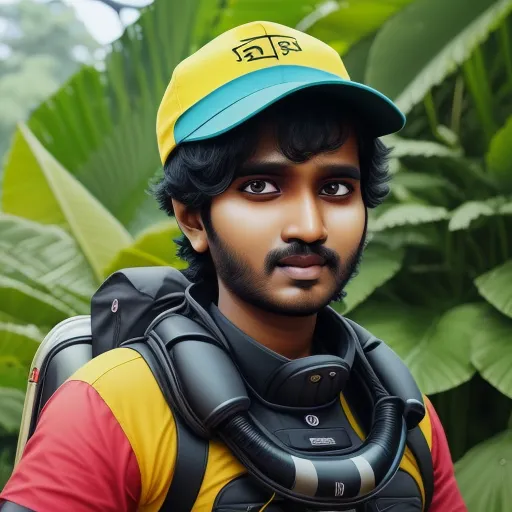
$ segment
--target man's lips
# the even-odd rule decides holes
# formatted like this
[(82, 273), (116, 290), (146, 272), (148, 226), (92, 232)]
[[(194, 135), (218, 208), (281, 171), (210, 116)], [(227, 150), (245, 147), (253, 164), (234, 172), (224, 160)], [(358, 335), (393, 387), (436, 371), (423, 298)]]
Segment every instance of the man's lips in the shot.
[(290, 256), (282, 259), (278, 261), (278, 266), (285, 267), (296, 267), (305, 268), (315, 266), (322, 266), (326, 264), (325, 259), (318, 255), (296, 255), (294, 256)]

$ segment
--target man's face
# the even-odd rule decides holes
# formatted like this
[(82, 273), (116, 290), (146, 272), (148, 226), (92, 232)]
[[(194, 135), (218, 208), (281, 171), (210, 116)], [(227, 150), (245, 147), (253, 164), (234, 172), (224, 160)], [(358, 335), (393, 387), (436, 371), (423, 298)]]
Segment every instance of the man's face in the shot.
[(279, 150), (272, 129), (266, 129), (261, 137), (256, 152), (246, 163), (228, 189), (212, 201), (210, 213), (211, 224), (208, 233), (208, 244), (219, 278), (219, 286), (243, 301), (266, 311), (286, 316), (300, 316), (314, 314), (327, 305), (339, 294), (351, 276), (360, 258), (366, 226), (366, 212), (361, 193), (357, 138), (351, 134), (339, 150), (317, 155), (305, 162), (298, 164), (287, 159)]

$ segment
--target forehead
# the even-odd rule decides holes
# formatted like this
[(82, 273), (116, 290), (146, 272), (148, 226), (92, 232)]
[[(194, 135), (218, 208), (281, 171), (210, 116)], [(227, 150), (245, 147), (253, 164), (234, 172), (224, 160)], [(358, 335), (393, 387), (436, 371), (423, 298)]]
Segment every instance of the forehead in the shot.
[[(270, 162), (293, 168), (308, 167), (316, 165), (347, 164), (359, 167), (359, 150), (358, 139), (352, 124), (340, 121), (339, 129), (342, 137), (333, 149), (331, 143), (329, 149), (324, 149), (327, 144), (320, 144), (316, 141), (308, 140), (308, 136), (315, 135), (304, 132), (300, 134), (288, 132), (284, 137), (278, 137), (275, 123), (269, 121), (260, 123), (257, 129), (257, 140), (254, 151), (244, 166), (250, 167), (253, 163)], [(329, 140), (329, 133), (324, 132), (318, 136)]]

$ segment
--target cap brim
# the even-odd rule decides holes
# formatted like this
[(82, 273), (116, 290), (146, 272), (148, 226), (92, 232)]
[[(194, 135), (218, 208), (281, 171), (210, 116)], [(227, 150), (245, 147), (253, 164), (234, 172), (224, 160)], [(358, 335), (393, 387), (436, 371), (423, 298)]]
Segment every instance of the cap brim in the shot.
[(329, 73), (325, 73), (328, 77), (319, 78), (302, 81), (291, 81), (267, 86), (246, 94), (238, 86), (227, 84), (223, 87), (222, 96), (229, 97), (229, 88), (232, 87), (231, 103), (227, 105), (218, 104), (217, 110), (215, 105), (216, 98), (205, 98), (198, 104), (194, 106), (185, 115), (188, 134), (182, 133), (182, 137), (177, 137), (177, 142), (202, 140), (220, 135), (232, 129), (281, 99), (298, 91), (308, 88), (321, 88), (320, 93), (326, 88), (332, 94), (333, 100), (347, 105), (363, 122), (373, 136), (379, 137), (400, 131), (405, 124), (405, 116), (391, 100), (375, 89), (360, 83), (344, 80)]

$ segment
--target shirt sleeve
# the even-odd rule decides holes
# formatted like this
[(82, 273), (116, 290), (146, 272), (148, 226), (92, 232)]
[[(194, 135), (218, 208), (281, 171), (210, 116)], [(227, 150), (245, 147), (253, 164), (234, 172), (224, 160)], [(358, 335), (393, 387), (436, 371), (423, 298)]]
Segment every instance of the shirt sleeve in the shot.
[(48, 402), (42, 412), (35, 432), (26, 445), (24, 453), (0, 496), (0, 504), (4, 499), (39, 512), (120, 512), (136, 512), (141, 492), (141, 479), (136, 457), (127, 438), (112, 412), (95, 389), (86, 382), (70, 381), (61, 386)]
[(427, 404), (432, 428), (432, 455), (434, 474), (434, 491), (431, 506), (428, 512), (467, 512), (467, 508), (464, 502), (456, 481), (455, 477), (453, 464), (446, 436), (443, 427), (437, 414), (431, 402), (427, 400)]

